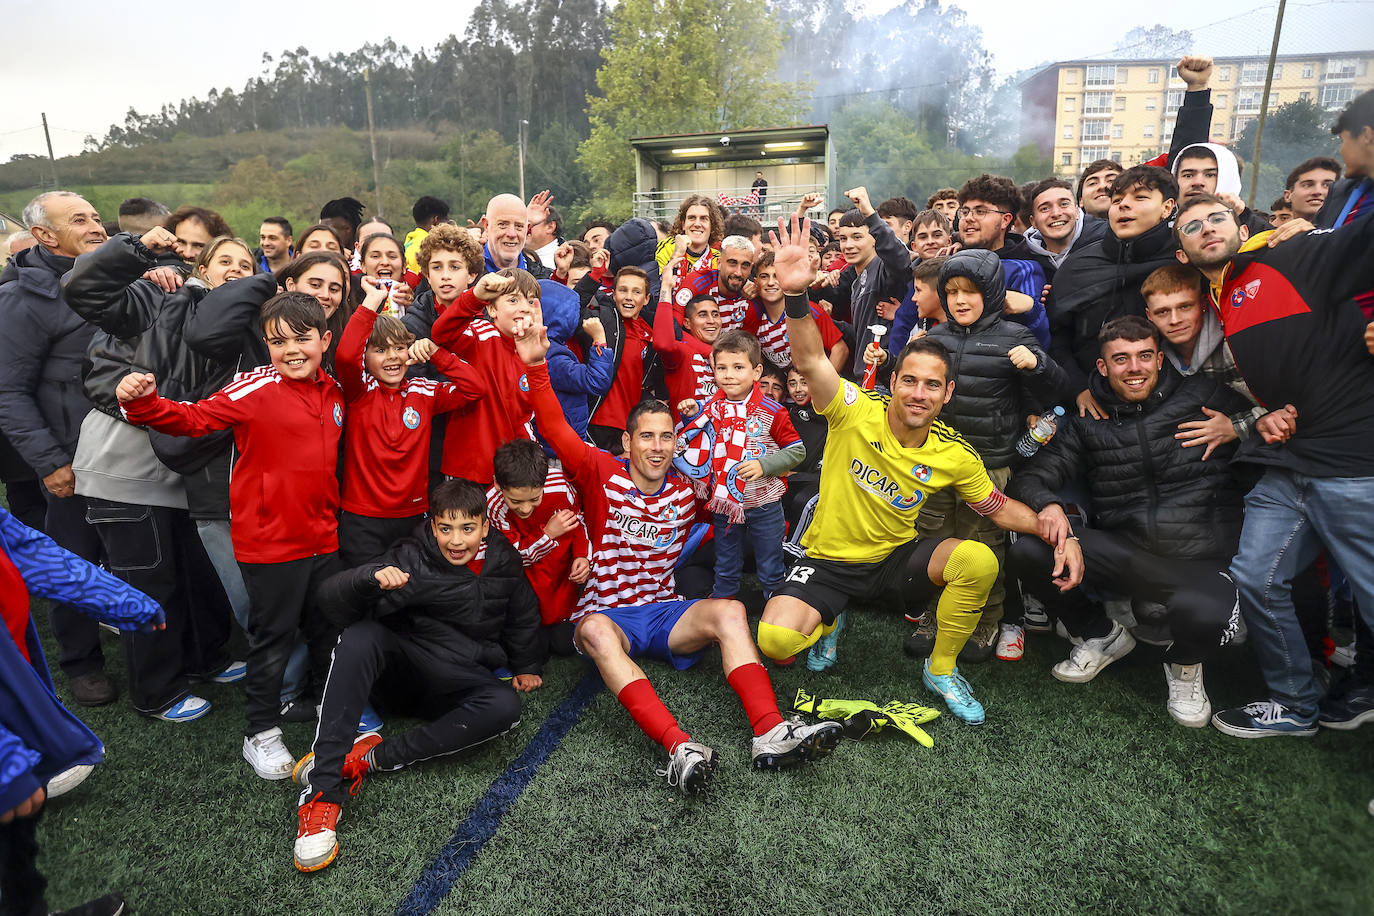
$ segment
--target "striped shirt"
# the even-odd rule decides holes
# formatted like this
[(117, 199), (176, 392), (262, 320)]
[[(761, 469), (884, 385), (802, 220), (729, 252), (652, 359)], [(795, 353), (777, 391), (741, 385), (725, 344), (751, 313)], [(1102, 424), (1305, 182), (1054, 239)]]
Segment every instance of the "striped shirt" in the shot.
[(683, 279), (678, 285), (674, 301), (674, 313), (679, 322), (683, 322), (685, 306), (697, 295), (707, 295), (716, 300), (720, 311), (722, 332), (742, 328), (750, 301), (742, 297), (736, 298), (728, 297), (720, 290), (718, 282), (718, 272), (715, 268), (692, 273)]
[(522, 518), (510, 510), (498, 486), (493, 485), (488, 491), (488, 513), (492, 526), (508, 539), (521, 556), (526, 575), (539, 600), (542, 624), (548, 625), (567, 619), (577, 605), (579, 586), (568, 579), (574, 559), (590, 557), (588, 537), (584, 523), (556, 540), (546, 535), (545, 526), (555, 513), (569, 509), (581, 517), (581, 507), (577, 493), (561, 470), (551, 467), (542, 488), (542, 499), (528, 518)]

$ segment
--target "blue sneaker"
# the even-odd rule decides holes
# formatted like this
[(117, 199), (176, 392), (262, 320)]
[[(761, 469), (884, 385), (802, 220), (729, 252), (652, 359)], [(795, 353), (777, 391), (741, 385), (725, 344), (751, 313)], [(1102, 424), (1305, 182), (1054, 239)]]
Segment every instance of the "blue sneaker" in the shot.
[(505, 667), (498, 667), (492, 671), (493, 675), (499, 679), (508, 682), (512, 680), (514, 676), (512, 671)]
[(830, 633), (823, 636), (814, 644), (808, 652), (805, 667), (814, 672), (824, 671), (835, 665), (837, 658), (837, 638), (844, 626), (847, 612), (843, 611), (836, 617), (834, 629)]
[(1311, 737), (1318, 732), (1317, 716), (1298, 716), (1279, 703), (1272, 700), (1263, 700), (1242, 707), (1224, 710), (1212, 716), (1212, 724), (1221, 732), (1239, 738), (1263, 738), (1277, 736)]
[(219, 684), (230, 684), (240, 682), (246, 678), (247, 668), (246, 661), (235, 660), (219, 673), (210, 678), (211, 682)]
[(983, 724), (985, 717), (984, 707), (973, 697), (969, 683), (960, 675), (957, 666), (949, 675), (939, 676), (931, 674), (929, 670), (929, 658), (923, 661), (923, 682), (926, 687), (943, 698), (952, 715), (971, 725)]
[(384, 723), (370, 703), (365, 705), (358, 727), (359, 734), (380, 731), (383, 727)]
[(192, 695), (188, 695), (162, 712), (155, 714), (155, 718), (165, 721), (179, 723), (193, 721), (207, 714), (211, 708), (211, 704), (205, 699)]

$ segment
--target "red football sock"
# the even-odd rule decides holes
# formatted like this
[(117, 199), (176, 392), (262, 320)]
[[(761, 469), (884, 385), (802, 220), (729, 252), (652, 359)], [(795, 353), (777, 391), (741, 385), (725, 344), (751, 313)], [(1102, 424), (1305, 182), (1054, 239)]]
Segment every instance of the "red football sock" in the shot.
[(761, 664), (756, 662), (739, 666), (729, 673), (726, 680), (739, 696), (745, 711), (750, 720), (755, 736), (763, 735), (783, 721), (778, 709), (777, 700), (768, 673)]
[(617, 698), (648, 737), (660, 744), (671, 754), (679, 745), (691, 739), (679, 726), (677, 722), (658, 697), (647, 678), (640, 678), (629, 683), (618, 693)]

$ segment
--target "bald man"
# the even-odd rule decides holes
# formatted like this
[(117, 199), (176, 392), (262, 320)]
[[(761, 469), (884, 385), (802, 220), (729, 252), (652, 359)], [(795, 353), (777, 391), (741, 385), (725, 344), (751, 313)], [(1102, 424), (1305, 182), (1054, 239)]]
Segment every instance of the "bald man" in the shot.
[(490, 200), (481, 221), (487, 240), (483, 248), (485, 270), (490, 273), (506, 268), (517, 267), (528, 271), (537, 278), (549, 278), (553, 273), (536, 258), (528, 258), (523, 254), (531, 224), (541, 222), (547, 218), (552, 197), (547, 190), (536, 195), (527, 207), (518, 196), (510, 194), (497, 195)]

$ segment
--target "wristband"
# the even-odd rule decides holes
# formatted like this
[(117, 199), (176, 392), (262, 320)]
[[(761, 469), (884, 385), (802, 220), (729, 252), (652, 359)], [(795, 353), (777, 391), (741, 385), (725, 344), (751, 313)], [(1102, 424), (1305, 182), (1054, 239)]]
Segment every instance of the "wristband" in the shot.
[(788, 318), (801, 319), (811, 317), (811, 310), (809, 298), (803, 293), (796, 294), (785, 293), (785, 314)]

